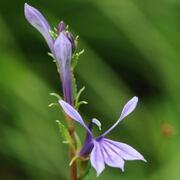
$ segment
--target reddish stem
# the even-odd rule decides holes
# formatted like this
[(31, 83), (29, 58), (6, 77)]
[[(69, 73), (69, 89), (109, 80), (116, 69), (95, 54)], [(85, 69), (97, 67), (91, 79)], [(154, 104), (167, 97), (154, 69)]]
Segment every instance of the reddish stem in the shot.
[[(74, 158), (76, 154), (74, 145), (75, 143), (75, 136), (74, 134), (75, 132), (73, 120), (71, 119), (67, 116), (65, 116), (66, 122), (67, 120), (68, 128), (69, 132), (73, 142), (74, 143), (70, 145), (69, 150), (69, 155), (70, 161)], [(76, 160), (75, 160), (70, 167), (70, 174), (71, 180), (78, 180), (77, 169), (77, 164)]]

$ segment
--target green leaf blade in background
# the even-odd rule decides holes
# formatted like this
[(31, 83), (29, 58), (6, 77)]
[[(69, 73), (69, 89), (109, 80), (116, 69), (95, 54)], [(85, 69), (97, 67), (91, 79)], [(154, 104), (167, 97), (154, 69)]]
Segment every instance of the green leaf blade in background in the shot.
[[(81, 57), (75, 70), (76, 81), (79, 88), (87, 86), (80, 99), (88, 101), (88, 105), (79, 107), (87, 123), (90, 119), (95, 117), (102, 122), (102, 132), (94, 131), (95, 135), (98, 135), (112, 125), (118, 118), (125, 102), (135, 95), (139, 96), (139, 104), (135, 112), (127, 118), (110, 134), (109, 138), (129, 144), (140, 151), (146, 157), (148, 163), (137, 162), (126, 162), (124, 173), (112, 168), (107, 168), (98, 179), (125, 179), (129, 180), (150, 179), (155, 180), (162, 179), (166, 180), (171, 179), (178, 180), (180, 175), (178, 169), (179, 165), (180, 145), (179, 141), (180, 115), (179, 109), (180, 105), (180, 85), (179, 80), (180, 56), (179, 49), (180, 35), (179, 16), (180, 8), (178, 1), (150, 0), (130, 0), (122, 1), (108, 0), (100, 1), (90, 0), (86, 1), (78, 0), (66, 0), (48, 2), (31, 0), (29, 3), (41, 10), (54, 27), (62, 19), (69, 25), (74, 34), (80, 36), (79, 49), (86, 49)], [(0, 179), (27, 179), (36, 180), (41, 179), (45, 180), (68, 179), (68, 159), (67, 146), (62, 144), (55, 119), (63, 121), (63, 117), (58, 108), (48, 108), (48, 104), (55, 100), (48, 94), (54, 92), (61, 94), (61, 87), (59, 78), (54, 64), (47, 54), (48, 49), (40, 34), (27, 23), (24, 17), (23, 10), (24, 1), (0, 2), (0, 92), (1, 96), (0, 115), (0, 138)], [(80, 126), (76, 125), (77, 130), (83, 140), (85, 132)], [(95, 179), (95, 171), (91, 168), (91, 174), (87, 179)]]

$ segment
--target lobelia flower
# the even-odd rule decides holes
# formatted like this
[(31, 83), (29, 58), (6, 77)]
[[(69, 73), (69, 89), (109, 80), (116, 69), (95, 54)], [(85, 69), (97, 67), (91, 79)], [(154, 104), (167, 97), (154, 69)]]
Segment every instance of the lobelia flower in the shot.
[(45, 39), (49, 47), (51, 52), (57, 63), (60, 71), (60, 73), (62, 84), (64, 99), (67, 102), (72, 105), (73, 105), (72, 85), (71, 76), (71, 61), (72, 51), (73, 51), (75, 47), (74, 43), (74, 39), (71, 33), (67, 31), (66, 30), (64, 22), (60, 22), (57, 28), (58, 37), (54, 39), (51, 34), (52, 30), (49, 24), (42, 14), (35, 8), (25, 3), (24, 8), (25, 16), (28, 22), (40, 32)]
[(84, 145), (78, 155), (79, 157), (86, 156), (90, 154), (90, 160), (91, 164), (97, 172), (97, 176), (99, 176), (102, 171), (104, 170), (105, 166), (105, 164), (112, 167), (119, 168), (123, 171), (124, 171), (124, 160), (141, 160), (147, 162), (144, 158), (140, 153), (130, 146), (124, 143), (119, 142), (115, 141), (105, 138), (105, 136), (111, 132), (122, 120), (134, 110), (136, 106), (138, 101), (138, 97), (134, 97), (126, 103), (117, 122), (99, 137), (95, 138), (94, 137), (91, 130), (92, 128), (92, 123), (94, 123), (100, 127), (100, 123), (97, 119), (93, 119), (90, 124), (89, 127), (85, 124), (80, 114), (70, 105), (62, 100), (58, 101), (66, 114), (79, 123), (85, 128), (88, 133), (85, 141)]

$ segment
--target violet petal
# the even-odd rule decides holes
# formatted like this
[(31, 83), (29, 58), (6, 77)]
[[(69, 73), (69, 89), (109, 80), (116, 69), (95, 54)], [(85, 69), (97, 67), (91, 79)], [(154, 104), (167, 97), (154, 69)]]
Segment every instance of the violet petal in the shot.
[(110, 140), (105, 138), (104, 139), (104, 144), (108, 147), (109, 145), (109, 149), (110, 147), (113, 151), (118, 152), (116, 153), (120, 155), (119, 156), (125, 160), (142, 160), (146, 162), (146, 161), (142, 155), (136, 150), (130, 146), (124, 143), (119, 142)]
[(136, 97), (134, 97), (126, 103), (122, 111), (121, 115), (119, 119), (121, 120), (131, 113), (133, 110), (134, 112), (135, 107), (136, 108), (138, 101), (138, 97), (134, 96)]
[(69, 104), (62, 100), (59, 100), (59, 102), (61, 106), (67, 115), (70, 117), (74, 120), (78, 122), (92, 135), (92, 133), (86, 125), (83, 120), (81, 116), (74, 108), (75, 107), (73, 107)]
[(58, 37), (55, 42), (54, 45), (54, 50), (55, 58), (57, 61), (59, 65), (60, 73), (62, 82), (63, 92), (64, 97), (65, 101), (72, 105), (73, 105), (73, 98), (72, 87), (71, 72), (70, 67), (71, 69), (71, 58), (72, 50), (70, 41), (68, 39), (64, 33), (62, 31)]
[(119, 119), (117, 120), (115, 124), (106, 131), (102, 136), (103, 137), (105, 136), (117, 126), (121, 121), (135, 109), (138, 102), (138, 97), (134, 96), (136, 97), (134, 97), (126, 103), (123, 109)]
[(116, 152), (118, 149), (116, 150), (114, 146), (114, 149), (113, 149), (104, 142), (104, 139), (102, 139), (100, 143), (101, 144), (101, 148), (103, 152), (103, 155), (105, 163), (106, 164), (109, 166), (117, 168), (120, 168), (123, 172), (124, 170), (124, 161), (120, 155)]
[(97, 173), (97, 176), (99, 176), (104, 169), (105, 167), (103, 156), (99, 142), (94, 141), (94, 147), (90, 155), (91, 166), (92, 165), (93, 166)]
[(70, 68), (71, 57), (72, 51), (71, 43), (70, 42), (64, 33), (60, 33), (60, 34), (57, 38), (54, 44), (54, 49), (55, 57), (58, 62), (60, 66), (60, 70), (61, 70), (63, 74), (64, 72), (66, 69), (66, 68)]
[(50, 26), (47, 21), (41, 13), (35, 8), (31, 6), (26, 3), (25, 2), (24, 9), (25, 16), (29, 23), (34, 27), (42, 34), (46, 41), (49, 47), (53, 54), (53, 39), (50, 34), (51, 27)]

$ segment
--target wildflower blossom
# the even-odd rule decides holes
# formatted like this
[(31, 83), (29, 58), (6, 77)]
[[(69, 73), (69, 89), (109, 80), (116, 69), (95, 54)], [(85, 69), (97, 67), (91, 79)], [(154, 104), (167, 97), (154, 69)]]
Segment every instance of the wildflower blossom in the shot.
[(51, 33), (52, 32), (53, 32), (49, 24), (43, 15), (35, 8), (25, 3), (24, 10), (26, 19), (27, 19), (29, 23), (39, 31), (45, 39), (49, 47), (54, 59), (55, 59), (58, 65), (59, 71), (60, 69), (60, 74), (62, 83), (64, 98), (65, 101), (72, 105), (73, 105), (72, 85), (71, 76), (70, 65), (71, 67), (71, 61), (72, 51), (73, 51), (75, 47), (74, 43), (74, 39), (71, 33), (67, 31), (66, 30), (64, 22), (60, 22), (57, 28), (57, 36), (53, 37)]
[[(70, 105), (62, 100), (58, 101), (66, 114), (79, 123), (85, 128), (88, 133), (83, 147), (79, 153), (79, 156), (86, 156), (90, 153), (90, 161), (97, 173), (97, 177), (104, 170), (105, 166), (105, 164), (112, 167), (119, 168), (123, 171), (124, 171), (124, 160), (141, 160), (146, 161), (142, 155), (140, 153), (130, 146), (124, 143), (119, 142), (115, 141), (105, 138), (105, 136), (111, 132), (122, 120), (134, 110), (136, 106), (138, 101), (138, 97), (134, 97), (126, 103), (118, 120), (115, 124), (100, 136), (96, 138), (95, 139), (91, 131), (92, 127), (92, 122), (89, 127), (85, 124), (80, 114)], [(95, 123), (99, 126), (100, 122), (96, 119)]]

